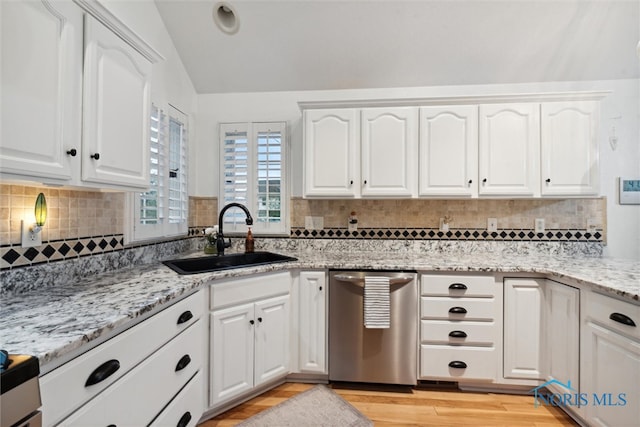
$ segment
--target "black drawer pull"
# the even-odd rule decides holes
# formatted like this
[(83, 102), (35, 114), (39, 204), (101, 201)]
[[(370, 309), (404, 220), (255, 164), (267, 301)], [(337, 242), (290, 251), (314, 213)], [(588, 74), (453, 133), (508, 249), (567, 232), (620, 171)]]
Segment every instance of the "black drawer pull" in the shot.
[(175, 370), (177, 372), (187, 367), (191, 361), (191, 359), (189, 355), (187, 354), (182, 357), (177, 364)]
[(459, 361), (452, 361), (447, 365), (452, 368), (463, 369), (467, 368), (467, 364), (465, 362)]
[(629, 317), (625, 315), (620, 313), (614, 312), (608, 317), (612, 320), (625, 325), (629, 326), (636, 327), (636, 325), (634, 321)]
[(91, 373), (86, 382), (85, 387), (97, 384), (106, 379), (116, 372), (120, 368), (120, 364), (118, 360), (113, 359), (104, 363), (97, 368)]
[(452, 331), (449, 333), (449, 337), (458, 338), (466, 338), (467, 336), (467, 335), (464, 331), (460, 331), (456, 330), (457, 331)]
[(465, 308), (461, 307), (453, 307), (449, 309), (449, 313), (458, 314), (466, 314), (467, 312), (467, 310)]
[(191, 311), (184, 311), (179, 317), (177, 321), (177, 324), (181, 324), (186, 322), (193, 318), (193, 315)]
[(180, 419), (177, 425), (177, 427), (185, 427), (188, 425), (192, 418), (190, 412), (186, 412)]
[(461, 283), (454, 283), (449, 286), (450, 291), (451, 290), (466, 290), (468, 289), (466, 285)]

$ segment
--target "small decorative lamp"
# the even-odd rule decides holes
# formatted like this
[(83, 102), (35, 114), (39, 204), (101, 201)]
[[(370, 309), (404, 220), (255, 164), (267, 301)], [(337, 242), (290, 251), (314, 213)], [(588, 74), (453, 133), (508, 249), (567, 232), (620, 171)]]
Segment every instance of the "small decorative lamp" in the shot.
[(35, 223), (31, 225), (28, 229), (25, 227), (24, 220), (22, 222), (22, 247), (30, 247), (37, 246), (42, 244), (42, 238), (40, 232), (45, 223), (47, 215), (47, 208), (46, 199), (43, 193), (39, 193), (36, 199), (34, 212), (35, 218)]

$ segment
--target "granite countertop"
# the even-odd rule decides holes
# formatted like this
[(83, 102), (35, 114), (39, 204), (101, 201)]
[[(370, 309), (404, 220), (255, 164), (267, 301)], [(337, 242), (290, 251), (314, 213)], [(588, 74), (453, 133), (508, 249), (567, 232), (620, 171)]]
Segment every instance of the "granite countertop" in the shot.
[(228, 277), (242, 276), (286, 269), (370, 269), (469, 272), (536, 273), (559, 279), (570, 279), (575, 283), (599, 290), (638, 304), (640, 292), (640, 267), (637, 262), (602, 258), (578, 258), (551, 256), (504, 255), (483, 253), (445, 254), (421, 254), (378, 252), (299, 252), (277, 251), (298, 258), (297, 261), (193, 275), (179, 275), (160, 263), (137, 267), (86, 278), (78, 282), (59, 285), (37, 292), (33, 291), (4, 298), (2, 302), (2, 315), (0, 319), (0, 347), (10, 352), (37, 355), (41, 365), (41, 371), (45, 373), (138, 321), (146, 315), (197, 291), (206, 285)]

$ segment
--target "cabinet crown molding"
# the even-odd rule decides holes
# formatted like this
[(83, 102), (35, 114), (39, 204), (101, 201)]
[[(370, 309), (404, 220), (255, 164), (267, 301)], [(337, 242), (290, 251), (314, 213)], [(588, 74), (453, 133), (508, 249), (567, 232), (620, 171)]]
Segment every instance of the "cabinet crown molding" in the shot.
[(486, 104), (495, 103), (526, 102), (584, 101), (602, 100), (612, 91), (578, 91), (574, 92), (554, 92), (532, 93), (455, 96), (447, 96), (412, 98), (371, 99), (349, 100), (307, 101), (297, 102), (300, 110), (313, 109), (348, 108), (393, 107), (429, 106), (448, 105)]
[(165, 60), (164, 56), (149, 44), (97, 0), (72, 0), (77, 4), (85, 11), (91, 15), (130, 45), (152, 63), (156, 63)]

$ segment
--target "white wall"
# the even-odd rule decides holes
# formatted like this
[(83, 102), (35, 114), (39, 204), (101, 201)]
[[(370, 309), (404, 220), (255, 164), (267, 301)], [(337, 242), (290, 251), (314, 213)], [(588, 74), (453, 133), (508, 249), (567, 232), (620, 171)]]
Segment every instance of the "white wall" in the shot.
[[(607, 197), (608, 241), (605, 254), (609, 256), (640, 259), (640, 206), (619, 205), (617, 201), (617, 176), (640, 176), (640, 80), (627, 80), (515, 84), (505, 85), (458, 86), (328, 91), (279, 92), (198, 95), (198, 114), (196, 122), (197, 145), (191, 168), (196, 171), (197, 177), (191, 188), (194, 196), (218, 196), (218, 123), (223, 122), (248, 121), (287, 121), (289, 125), (291, 149), (292, 181), (292, 196), (302, 196), (302, 133), (301, 112), (296, 103), (303, 101), (323, 101), (409, 98), (474, 95), (536, 93), (544, 92), (600, 90), (612, 91), (601, 103), (600, 152), (601, 194)], [(618, 138), (618, 148), (613, 152), (608, 141), (612, 125)]]

